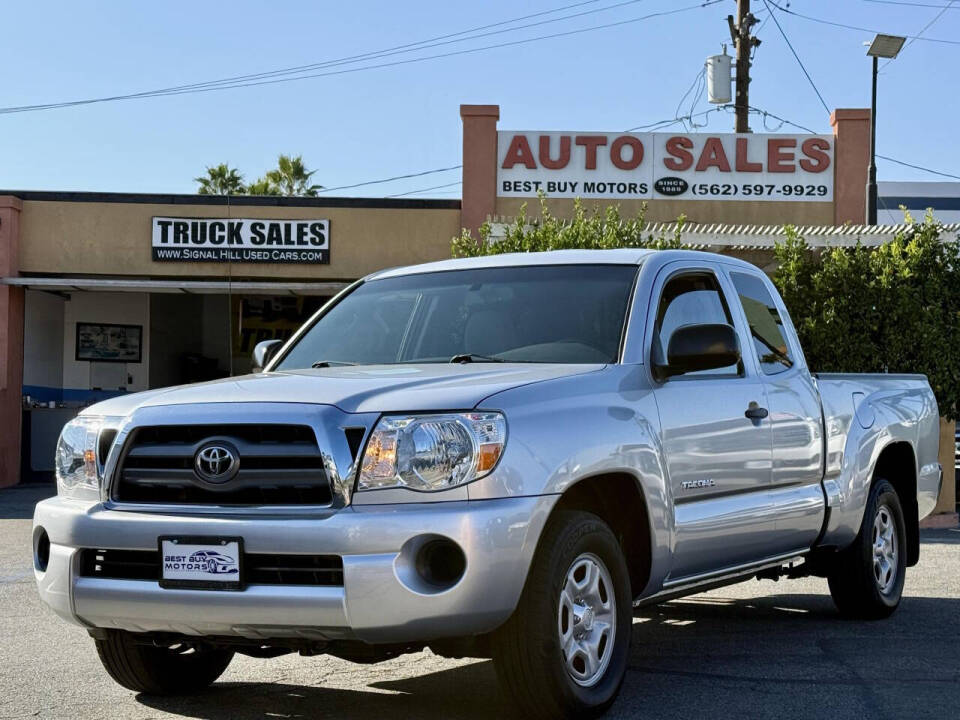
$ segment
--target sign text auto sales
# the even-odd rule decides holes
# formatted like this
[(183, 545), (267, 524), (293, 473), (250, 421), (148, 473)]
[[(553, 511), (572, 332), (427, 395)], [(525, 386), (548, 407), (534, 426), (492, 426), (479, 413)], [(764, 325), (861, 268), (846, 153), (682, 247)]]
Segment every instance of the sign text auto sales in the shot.
[(156, 261), (268, 263), (301, 263), (328, 264), (330, 255), (329, 219), (282, 220), (229, 218), (188, 218), (154, 217), (152, 223), (152, 259)]
[(498, 137), (497, 195), (501, 197), (530, 197), (542, 192), (552, 198), (613, 198), (830, 202), (833, 198), (834, 137), (827, 135), (739, 134), (603, 133), (500, 131)]

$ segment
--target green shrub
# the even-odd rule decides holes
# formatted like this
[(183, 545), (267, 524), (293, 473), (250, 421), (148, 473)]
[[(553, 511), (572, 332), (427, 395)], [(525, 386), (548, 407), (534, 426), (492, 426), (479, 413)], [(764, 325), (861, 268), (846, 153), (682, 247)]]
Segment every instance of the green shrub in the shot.
[(680, 240), (685, 217), (680, 216), (674, 233), (670, 237), (656, 236), (646, 230), (645, 205), (634, 218), (622, 219), (618, 206), (609, 206), (602, 210), (596, 206), (588, 213), (580, 199), (576, 198), (573, 217), (569, 220), (558, 219), (550, 213), (545, 196), (540, 195), (541, 217), (528, 219), (525, 204), (503, 237), (491, 238), (491, 228), (488, 222), (481, 227), (479, 241), (466, 229), (452, 241), (452, 256), (457, 257), (471, 257), (518, 252), (531, 252), (564, 249), (604, 249), (629, 247), (662, 249), (682, 247)]
[(956, 241), (941, 239), (942, 227), (930, 214), (920, 223), (907, 216), (908, 227), (880, 247), (829, 247), (817, 253), (788, 226), (786, 241), (777, 245), (775, 252), (779, 266), (773, 278), (795, 323), (810, 368), (824, 372), (895, 372), (924, 373), (929, 379), (943, 416), (957, 419), (960, 408), (960, 290), (960, 252)]

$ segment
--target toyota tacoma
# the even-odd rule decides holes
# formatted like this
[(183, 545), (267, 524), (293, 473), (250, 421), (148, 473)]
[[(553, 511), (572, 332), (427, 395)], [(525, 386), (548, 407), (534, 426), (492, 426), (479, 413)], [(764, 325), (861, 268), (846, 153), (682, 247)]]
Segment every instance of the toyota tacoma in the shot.
[(507, 694), (532, 717), (583, 717), (601, 714), (614, 700), (625, 675), (631, 641), (644, 639), (631, 623), (634, 608), (757, 577), (825, 576), (840, 615), (886, 618), (900, 603), (907, 568), (919, 562), (918, 522), (935, 508), (940, 486), (938, 405), (923, 375), (811, 374), (784, 304), (767, 276), (746, 262), (709, 253), (620, 249), (521, 254), (454, 260), (383, 271), (358, 281), (330, 301), (286, 342), (267, 341), (256, 348), (254, 375), (116, 397), (88, 408), (64, 428), (56, 451), (58, 495), (36, 505), (33, 534), (35, 571), (41, 597), (57, 614), (88, 629), (108, 673), (122, 686), (148, 694), (198, 691), (220, 677), (235, 653), (266, 658), (293, 651), (371, 663), (427, 647), (444, 656), (491, 657)]

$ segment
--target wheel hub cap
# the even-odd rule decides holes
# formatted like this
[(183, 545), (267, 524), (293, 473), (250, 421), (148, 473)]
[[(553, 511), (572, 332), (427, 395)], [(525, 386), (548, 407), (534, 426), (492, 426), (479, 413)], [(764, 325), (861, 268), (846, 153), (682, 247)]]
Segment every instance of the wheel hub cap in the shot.
[(897, 578), (898, 564), (898, 538), (892, 512), (886, 505), (881, 505), (877, 511), (873, 525), (872, 537), (873, 559), (873, 572), (875, 581), (881, 593), (888, 594), (894, 586)]
[(616, 629), (616, 605), (611, 577), (602, 560), (590, 553), (583, 553), (571, 564), (560, 592), (558, 615), (558, 630), (562, 655), (565, 668), (570, 677), (578, 684), (585, 687), (594, 685), (603, 677), (612, 655)]

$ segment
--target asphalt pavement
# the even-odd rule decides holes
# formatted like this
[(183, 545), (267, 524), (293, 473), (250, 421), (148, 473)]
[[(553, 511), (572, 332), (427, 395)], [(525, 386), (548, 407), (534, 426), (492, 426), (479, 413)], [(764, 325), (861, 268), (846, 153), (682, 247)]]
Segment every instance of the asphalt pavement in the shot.
[[(634, 617), (632, 658), (622, 693), (607, 718), (820, 718), (843, 719), (960, 718), (960, 532), (953, 530), (923, 531), (920, 565), (908, 571), (904, 601), (891, 619), (877, 622), (844, 621), (837, 616), (823, 579), (752, 581), (646, 609)], [(490, 660), (446, 660), (426, 651), (374, 665), (359, 665), (332, 658), (289, 655), (267, 661), (239, 656), (207, 694), (175, 699), (136, 695), (114, 684), (99, 665), (92, 641), (83, 630), (62, 621), (40, 603), (35, 588), (29, 542), (33, 504), (51, 492), (50, 488), (25, 487), (0, 490), (0, 718), (194, 718), (214, 720), (293, 718), (499, 718), (516, 717), (499, 692)]]

